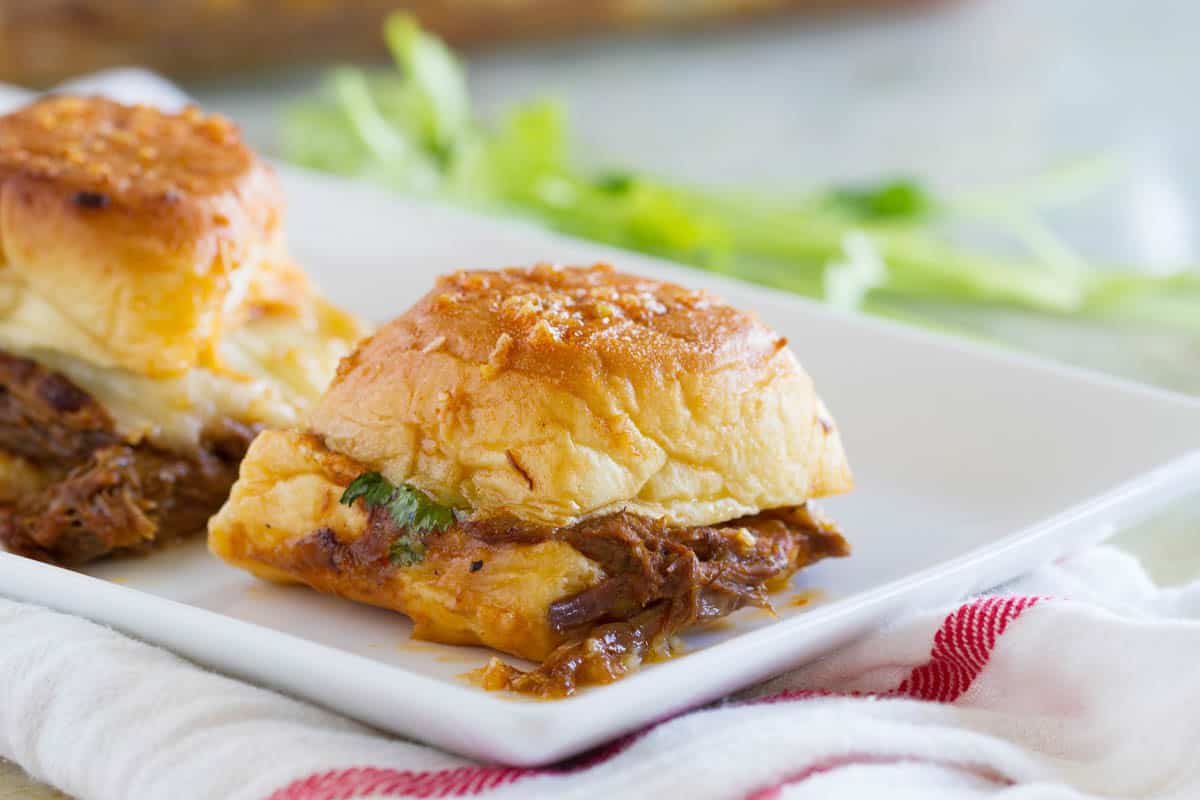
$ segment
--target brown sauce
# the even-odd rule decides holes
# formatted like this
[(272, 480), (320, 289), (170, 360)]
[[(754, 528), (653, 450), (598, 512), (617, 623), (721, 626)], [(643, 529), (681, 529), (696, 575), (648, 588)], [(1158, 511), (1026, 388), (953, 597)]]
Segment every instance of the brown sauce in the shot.
[[(768, 592), (785, 584), (796, 570), (825, 558), (848, 555), (850, 548), (837, 529), (807, 505), (768, 511), (717, 525), (674, 529), (656, 520), (622, 511), (560, 528), (534, 525), (511, 518), (460, 521), (455, 529), (487, 547), (538, 543), (550, 540), (565, 542), (602, 568), (606, 577), (597, 584), (550, 604), (545, 622), (562, 643), (532, 670), (523, 670), (494, 660), (470, 679), (487, 689), (503, 689), (543, 698), (567, 697), (583, 686), (610, 683), (639, 668), (645, 662), (670, 657), (676, 649), (675, 636), (694, 625), (720, 619), (744, 607), (769, 609)], [(383, 585), (390, 575), (406, 566), (390, 563), (388, 545), (406, 532), (378, 505), (370, 511), (366, 532), (352, 542), (340, 542), (333, 530), (318, 530), (301, 540), (291, 549), (289, 568), (308, 573), (334, 572), (351, 585)], [(448, 532), (428, 535), (425, 540), (431, 551)]]
[[(719, 619), (746, 605), (769, 609), (766, 586), (787, 579), (795, 570), (826, 557), (846, 555), (850, 549), (836, 528), (806, 507), (768, 512), (712, 527), (671, 529), (653, 520), (621, 513), (592, 520), (557, 533), (586, 555), (601, 564), (610, 577), (596, 586), (551, 605), (549, 623), (562, 631), (575, 631), (578, 635), (558, 648), (537, 668), (525, 672), (496, 659), (471, 675), (474, 682), (490, 690), (503, 689), (544, 698), (568, 697), (583, 686), (610, 683), (639, 668), (642, 663), (671, 657), (678, 649), (673, 636), (694, 624)], [(508, 538), (511, 523), (500, 527)]]
[(788, 601), (788, 606), (799, 608), (807, 607), (824, 599), (824, 594), (820, 589), (810, 588), (799, 592)]

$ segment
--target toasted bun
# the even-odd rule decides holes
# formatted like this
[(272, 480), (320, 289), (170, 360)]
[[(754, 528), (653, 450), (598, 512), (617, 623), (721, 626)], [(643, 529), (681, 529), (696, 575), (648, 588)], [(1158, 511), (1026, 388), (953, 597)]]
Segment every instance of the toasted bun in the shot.
[(39, 316), (56, 315), (56, 334), (47, 345), (106, 367), (119, 367), (150, 375), (177, 374), (210, 358), (220, 333), (264, 305), (292, 303), (307, 291), (303, 275), (286, 260), (281, 240), (281, 192), (271, 171), (242, 143), (234, 126), (223, 118), (189, 109), (177, 115), (96, 98), (53, 96), (0, 118), (0, 279), (5, 283), (6, 303), (36, 306)]
[(456, 273), (440, 279), (432, 291), (343, 360), (335, 380), (311, 415), (311, 426), (329, 448), (479, 517), (505, 515), (548, 524), (569, 524), (579, 518), (623, 509), (680, 525), (705, 525), (849, 490), (851, 477), (839, 436), (807, 376), (781, 338), (752, 315), (736, 310), (711, 294), (614, 272), (609, 268), (538, 268)]

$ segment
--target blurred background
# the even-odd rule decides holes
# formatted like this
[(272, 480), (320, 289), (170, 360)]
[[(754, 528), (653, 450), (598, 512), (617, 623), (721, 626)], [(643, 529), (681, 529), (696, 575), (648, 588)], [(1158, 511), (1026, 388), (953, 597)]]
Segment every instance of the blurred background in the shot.
[[(635, 176), (644, 183), (715, 191), (719, 200), (769, 196), (773, 208), (839, 188), (879, 188), (896, 179), (911, 181), (939, 207), (920, 226), (967, 249), (933, 256), (954, 272), (956, 257), (1000, 256), (1019, 267), (1047, 261), (1060, 273), (1116, 270), (1146, 276), (1195, 275), (1200, 177), (1200, 116), (1185, 91), (1200, 69), (1193, 41), (1200, 8), (1186, 0), (1161, 0), (1150, 7), (1113, 0), (720, 0), (409, 0), (0, 0), (0, 81), (41, 87), (107, 66), (145, 65), (178, 81), (199, 102), (235, 117), (259, 150), (308, 165), (386, 181), (401, 191), (429, 191), (417, 180), (346, 153), (360, 136), (353, 123), (329, 123), (348, 91), (330, 91), (330, 66), (353, 63), (399, 82), (403, 70), (392, 64), (382, 28), (389, 12), (404, 10), (463, 54), (473, 115), (495, 125), (514, 109), (543, 97), (555, 100), (568, 127), (566, 158), (581, 174)], [(1194, 280), (1096, 289), (1099, 300), (1056, 302), (1070, 286), (1035, 287), (1022, 299), (991, 291), (873, 287), (868, 274), (866, 309), (940, 326), (1178, 389), (1200, 392), (1200, 292)], [(761, 234), (748, 260), (741, 242), (663, 243), (689, 234), (634, 236), (580, 218), (627, 213), (613, 208), (547, 213), (502, 191), (496, 206), (526, 212), (557, 228), (816, 295), (829, 294), (823, 277), (846, 230), (827, 231), (826, 246), (800, 270)], [(746, 230), (744, 220), (692, 211), (697, 226)], [(453, 190), (433, 192), (473, 206), (478, 198)], [(905, 261), (883, 246), (883, 260), (901, 274)], [(384, 112), (395, 83), (372, 90)], [(733, 250), (733, 257), (699, 257), (700, 248)], [(928, 284), (927, 270), (891, 282)], [(789, 225), (782, 212), (768, 223), (776, 231)], [(851, 304), (860, 305), (861, 285), (850, 286)], [(982, 274), (971, 279), (982, 286), (996, 281)]]
[[(1200, 395), (1200, 115), (1189, 91), (1200, 71), (1200, 5), (1184, 0), (1139, 4), (1115, 0), (415, 0), (0, 0), (0, 81), (41, 88), (98, 69), (143, 65), (166, 75), (204, 106), (233, 116), (254, 146), (277, 159), (385, 185), (399, 192), (524, 220), (804, 294), (845, 309), (885, 316)], [(1193, 509), (1139, 539), (1164, 580), (1191, 574), (1200, 557), (1191, 542), (1200, 511)]]
[(33, 84), (47, 84), (99, 68), (137, 63), (174, 76), (224, 75), (234, 70), (337, 59), (350, 60), (382, 57), (387, 53), (378, 34), (383, 19), (396, 9), (410, 12), (430, 31), (458, 48), (602, 31), (704, 24), (786, 9), (815, 13), (874, 7), (917, 5), (923, 0), (594, 0), (586, 3), (561, 0), (354, 0), (169, 0), (4, 0), (4, 47), (0, 54), (0, 79)]

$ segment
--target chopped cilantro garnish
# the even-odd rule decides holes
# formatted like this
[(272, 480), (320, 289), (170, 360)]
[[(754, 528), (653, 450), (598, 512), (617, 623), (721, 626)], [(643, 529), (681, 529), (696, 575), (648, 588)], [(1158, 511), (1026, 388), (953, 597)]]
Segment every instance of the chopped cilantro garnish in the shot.
[(410, 566), (423, 560), (426, 549), (420, 538), (405, 535), (396, 539), (389, 548), (389, 559), (392, 564), (403, 566)]
[(355, 500), (362, 498), (366, 507), (370, 508), (387, 503), (390, 499), (395, 487), (378, 472), (367, 472), (356, 477), (347, 487), (340, 498), (340, 502), (345, 505), (352, 505)]
[(360, 498), (367, 509), (384, 508), (396, 526), (406, 530), (389, 547), (390, 563), (408, 566), (419, 562), (424, 558), (425, 548), (421, 534), (445, 530), (453, 524), (454, 518), (452, 510), (435, 502), (420, 490), (407, 484), (394, 485), (378, 472), (367, 472), (358, 476), (347, 486), (340, 499), (341, 504), (351, 505)]

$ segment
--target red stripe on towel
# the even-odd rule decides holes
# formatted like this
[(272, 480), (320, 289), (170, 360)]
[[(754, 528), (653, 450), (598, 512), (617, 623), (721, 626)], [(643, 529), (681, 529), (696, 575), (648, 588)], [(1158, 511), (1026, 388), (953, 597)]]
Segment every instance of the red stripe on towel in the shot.
[[(541, 769), (489, 766), (473, 766), (439, 770), (414, 771), (361, 767), (318, 773), (296, 781), (271, 794), (266, 800), (354, 800), (371, 797), (445, 798), (479, 795), (531, 776), (565, 774), (586, 771), (620, 754), (655, 726), (650, 727), (559, 766)], [(947, 616), (935, 635), (929, 661), (913, 669), (896, 688), (876, 696), (901, 697), (949, 703), (965, 694), (986, 665), (997, 642), (1012, 621), (1042, 598), (1034, 597), (988, 597), (965, 604)], [(830, 759), (806, 767), (766, 787), (754, 791), (746, 800), (769, 800), (777, 796), (784, 786), (845, 766), (913, 761), (902, 757), (876, 757), (861, 754)], [(821, 690), (791, 690), (750, 702), (767, 704), (846, 695)], [(979, 773), (998, 782), (1007, 782), (1005, 776)], [(980, 770), (972, 766), (947, 764), (962, 769)]]

